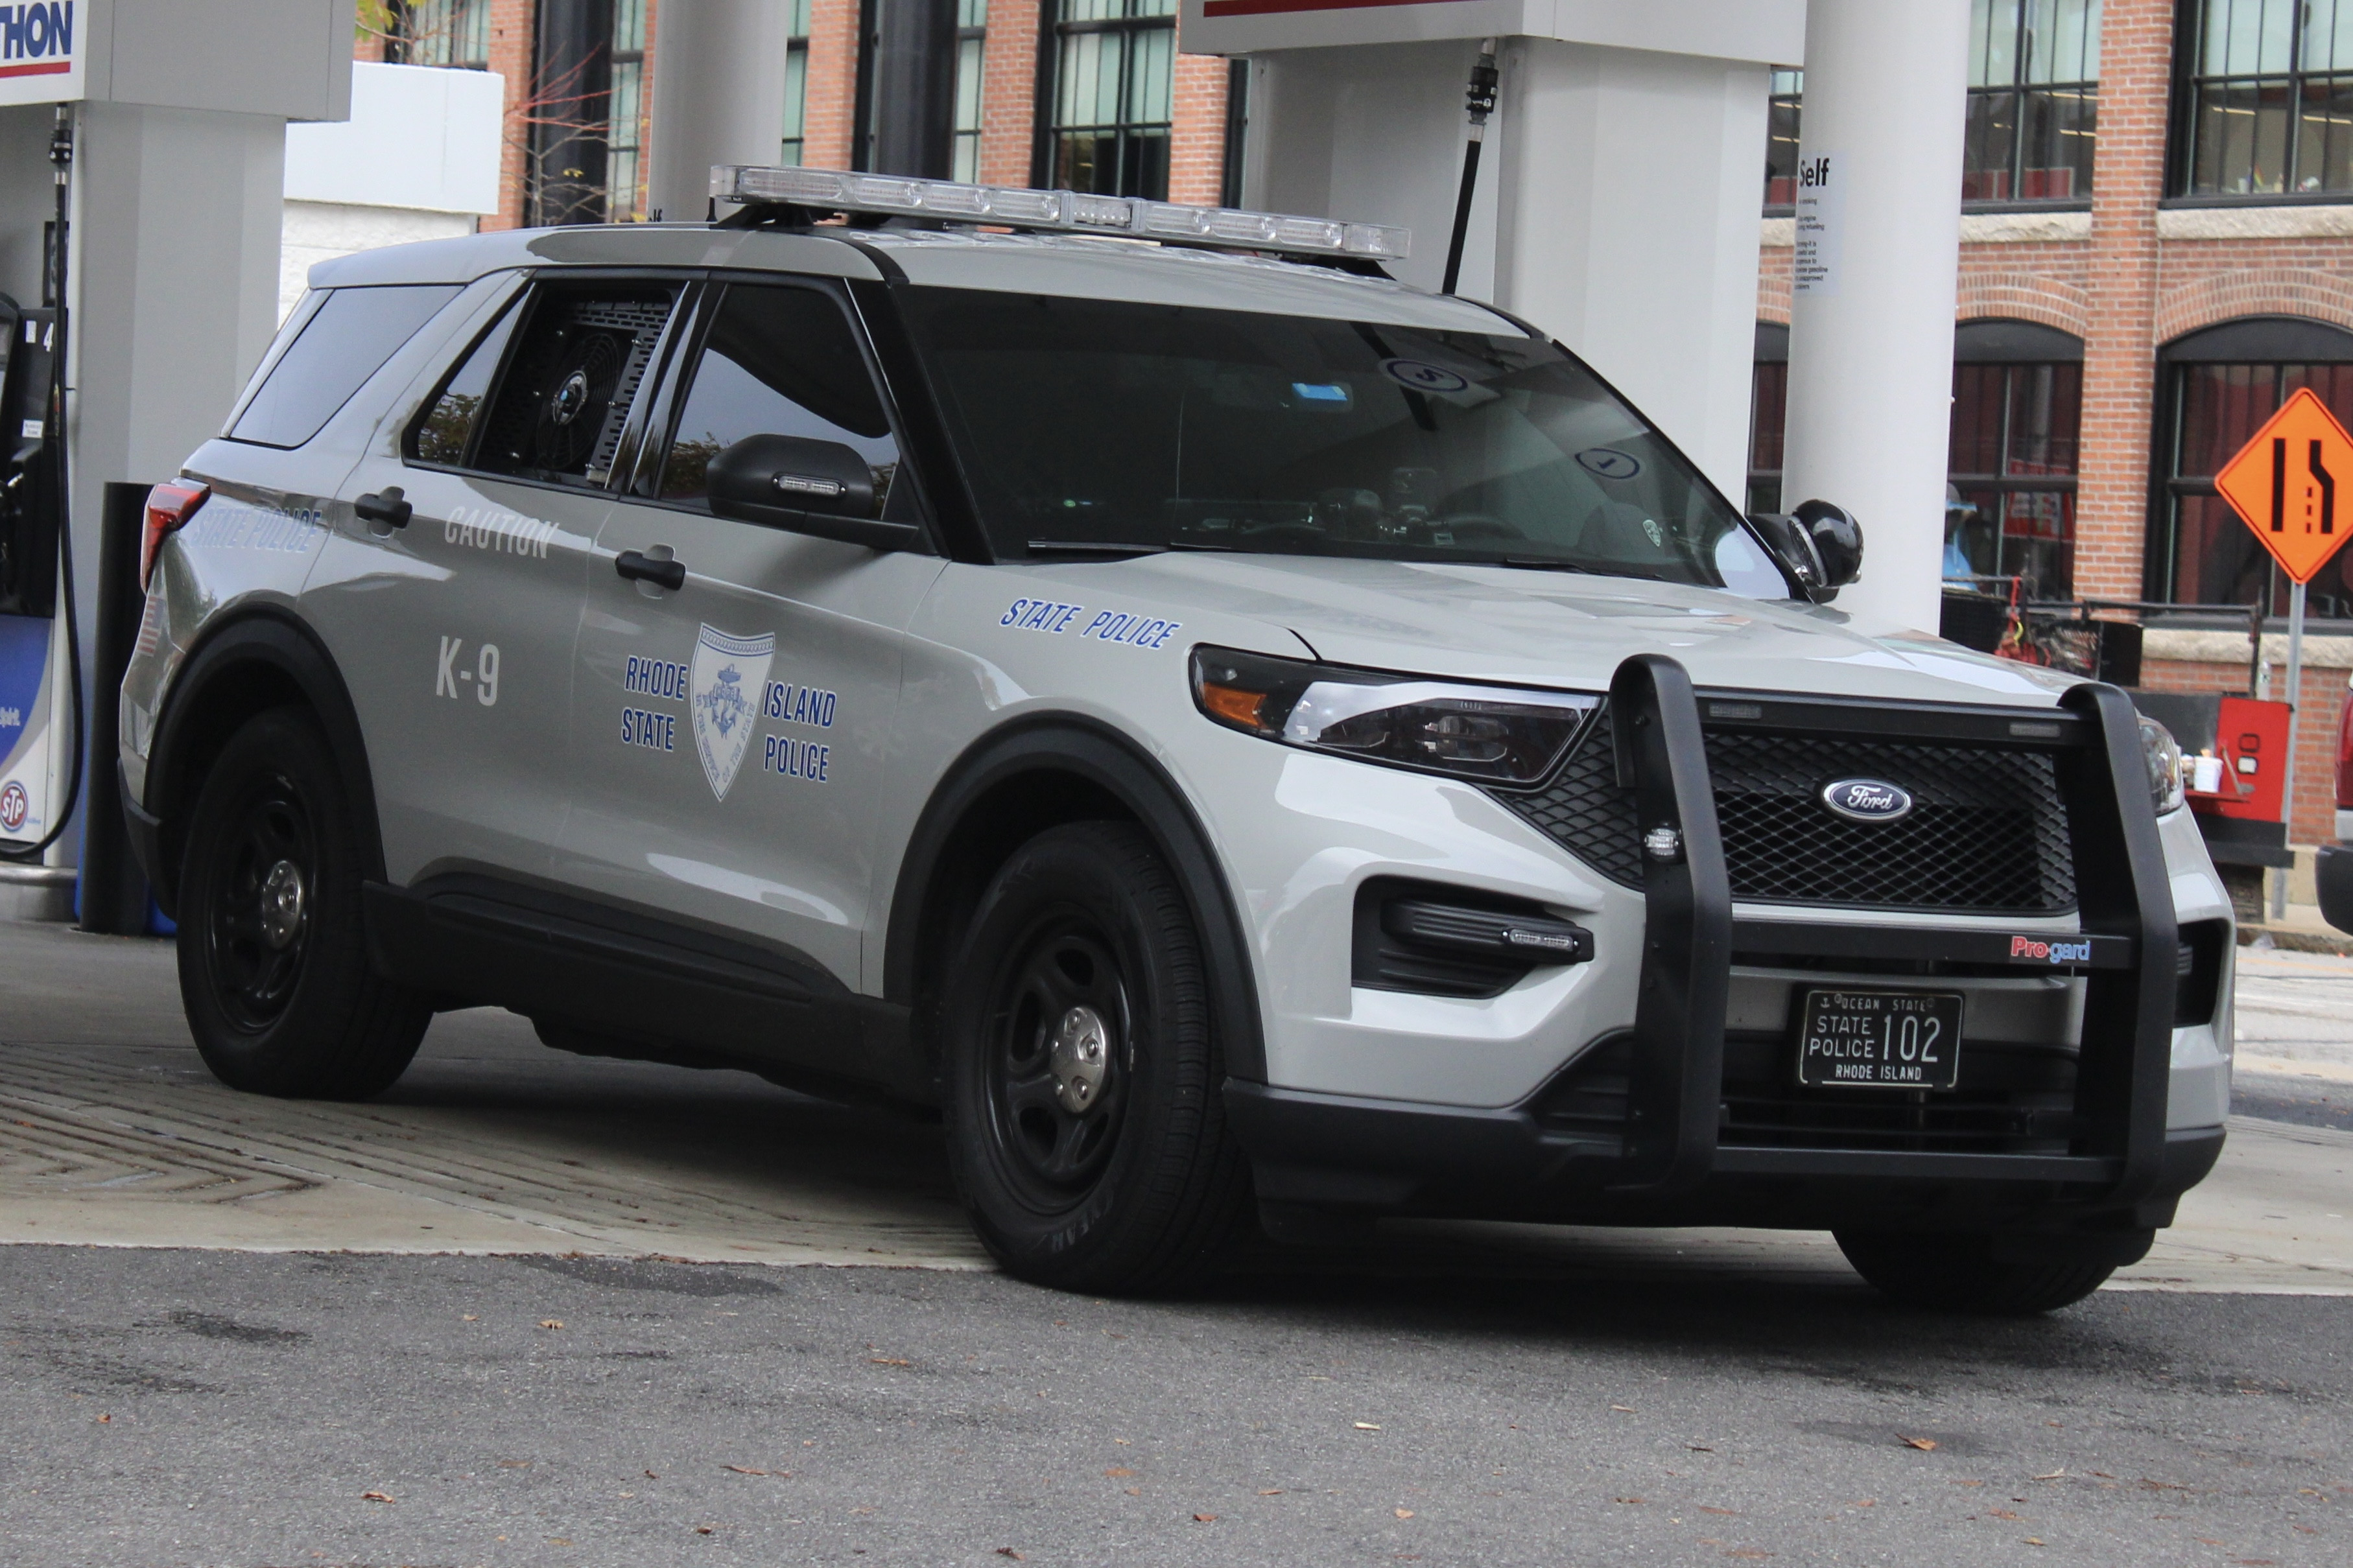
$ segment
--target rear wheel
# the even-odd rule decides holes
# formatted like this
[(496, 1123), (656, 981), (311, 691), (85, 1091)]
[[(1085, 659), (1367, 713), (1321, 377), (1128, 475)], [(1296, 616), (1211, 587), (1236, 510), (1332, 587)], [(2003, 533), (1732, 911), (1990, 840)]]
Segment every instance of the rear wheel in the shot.
[(1127, 824), (1085, 822), (1048, 830), (1016, 852), (986, 892), (945, 989), (943, 1010), (949, 1153), (957, 1184), (981, 1239), (1008, 1271), (1042, 1284), (1099, 1292), (1177, 1289), (1205, 1272), (1246, 1208), (1247, 1169), (1226, 1125), (1219, 1091), (1224, 1071), (1214, 1032), (1202, 947), (1182, 893), (1144, 835)]
[(215, 1076), (235, 1089), (290, 1097), (365, 1099), (382, 1091), (400, 1076), (416, 1052), (432, 1012), (427, 996), (374, 974), (367, 960), (362, 919), (360, 827), (325, 740), (296, 710), (262, 713), (236, 733), (211, 767), (190, 820), (178, 909), (177, 959), (185, 1008), (197, 1047)]
[(2024, 1315), (2053, 1310), (2089, 1297), (2119, 1267), (2146, 1252), (2149, 1232), (2105, 1233), (1997, 1238), (1989, 1233), (1901, 1233), (1843, 1231), (1834, 1233), (1839, 1246), (1855, 1270), (1891, 1301), (1903, 1306), (1997, 1315)]

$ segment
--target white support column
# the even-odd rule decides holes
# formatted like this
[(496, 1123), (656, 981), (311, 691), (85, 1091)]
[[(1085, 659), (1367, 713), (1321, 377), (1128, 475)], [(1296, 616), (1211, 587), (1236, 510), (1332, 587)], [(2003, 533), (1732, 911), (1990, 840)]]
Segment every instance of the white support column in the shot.
[(659, 8), (650, 134), (649, 209), (659, 208), (668, 221), (699, 221), (708, 209), (710, 165), (716, 163), (774, 164), (781, 155), (786, 102), (786, 0), (683, 0)]
[(1798, 267), (1791, 328), (1784, 504), (1818, 497), (1847, 508), (1865, 529), (1862, 577), (1837, 603), (1869, 622), (1934, 632), (1937, 626), (1949, 422), (1969, 0), (1810, 0), (1807, 19)]

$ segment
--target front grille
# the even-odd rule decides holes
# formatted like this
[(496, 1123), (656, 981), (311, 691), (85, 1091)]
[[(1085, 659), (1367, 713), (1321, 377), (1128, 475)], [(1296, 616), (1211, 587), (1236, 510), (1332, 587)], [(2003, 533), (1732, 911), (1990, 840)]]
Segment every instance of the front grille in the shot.
[[(1704, 739), (1733, 897), (1744, 901), (2043, 915), (2073, 910), (2075, 894), (2067, 815), (2052, 758), (2048, 753), (1916, 741), (1880, 742), (1837, 734), (1799, 735), (1711, 729)], [(1631, 796), (1616, 786), (1612, 734), (1606, 704), (1567, 763), (1548, 784), (1531, 792), (1493, 791), (1493, 796), (1608, 878), (1635, 889), (1641, 885), (1639, 827)], [(1899, 784), (1915, 796), (1914, 810), (1895, 823), (1860, 823), (1836, 816), (1819, 799), (1822, 784), (1848, 776), (1875, 778)]]
[[(1806, 1088), (1795, 1081), (1795, 1045), (1787, 1034), (1739, 1032), (1726, 1035), (1717, 1141), (1720, 1147), (1964, 1153), (2067, 1154), (2076, 1131), (2074, 1053), (2067, 1048), (1964, 1040), (1958, 1085), (1952, 1090), (1923, 1091)], [(1533, 1109), (1538, 1123), (1549, 1134), (1620, 1152), (1625, 1147), (1633, 1037), (1622, 1035), (1599, 1043), (1556, 1080)]]

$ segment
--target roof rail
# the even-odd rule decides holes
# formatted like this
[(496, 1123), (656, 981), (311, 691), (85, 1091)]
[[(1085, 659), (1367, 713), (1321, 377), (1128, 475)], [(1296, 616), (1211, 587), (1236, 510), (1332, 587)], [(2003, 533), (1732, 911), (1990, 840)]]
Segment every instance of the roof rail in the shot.
[(717, 222), (741, 227), (774, 216), (791, 221), (838, 213), (852, 216), (918, 218), (951, 225), (1154, 240), (1177, 246), (1276, 253), (1358, 267), (1405, 258), (1410, 251), (1410, 230), (1401, 227), (1056, 190), (998, 186), (798, 167), (713, 164), (710, 183), (714, 215), (720, 203), (739, 204), (740, 211)]

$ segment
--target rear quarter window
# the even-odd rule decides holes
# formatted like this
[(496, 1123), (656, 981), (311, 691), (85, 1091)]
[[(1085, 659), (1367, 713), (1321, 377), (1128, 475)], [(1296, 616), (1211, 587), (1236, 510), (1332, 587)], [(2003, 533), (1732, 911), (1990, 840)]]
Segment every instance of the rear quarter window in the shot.
[(332, 290), (278, 361), (229, 433), (230, 439), (290, 449), (307, 443), (427, 320), (461, 291), (456, 285), (414, 285), (348, 288)]

